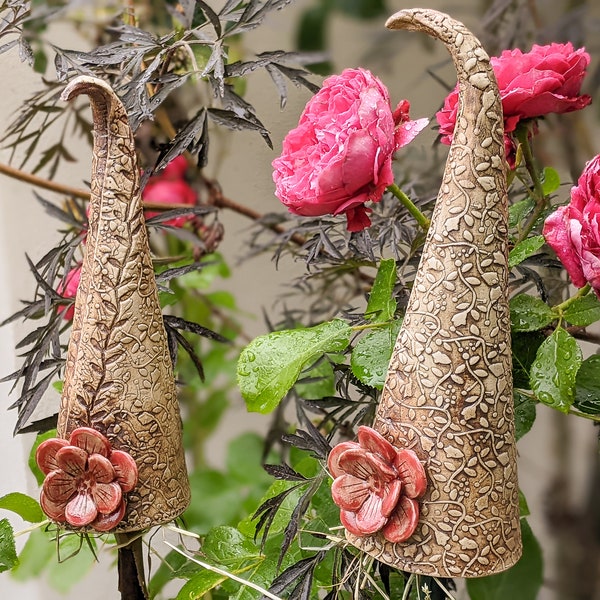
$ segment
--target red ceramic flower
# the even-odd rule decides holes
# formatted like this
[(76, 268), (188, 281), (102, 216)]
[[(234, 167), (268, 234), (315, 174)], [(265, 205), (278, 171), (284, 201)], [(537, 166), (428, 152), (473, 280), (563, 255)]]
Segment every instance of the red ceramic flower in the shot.
[(43, 483), (40, 499), (40, 503), (44, 511), (51, 519), (78, 527), (89, 526), (102, 532), (111, 530), (120, 522), (125, 513), (125, 503), (123, 493), (131, 491), (137, 483), (138, 473), (134, 459), (126, 451), (112, 450), (109, 442), (104, 436), (92, 428), (80, 427), (72, 432), (68, 441), (60, 438), (52, 438), (41, 443), (36, 452), (36, 462), (46, 477)]
[[(75, 298), (78, 290), (81, 274), (81, 265), (78, 265), (69, 271), (58, 286), (57, 291), (63, 298)], [(58, 306), (58, 313), (63, 313), (63, 318), (70, 321), (73, 317), (74, 311), (74, 303), (67, 306)]]
[(326, 79), (321, 90), (307, 103), (297, 127), (284, 138), (281, 156), (273, 161), (273, 179), (276, 185), (276, 195), (290, 212), (298, 215), (311, 216), (346, 214), (349, 231), (360, 231), (371, 224), (364, 203), (368, 201), (379, 202), (386, 188), (393, 182), (392, 156), (397, 149), (408, 144), (428, 123), (427, 119), (411, 121), (409, 117), (409, 103), (404, 99), (392, 113), (388, 91), (381, 81), (365, 69), (346, 69), (339, 75), (334, 75)]
[[(185, 174), (187, 170), (187, 160), (182, 156), (178, 156), (168, 164), (160, 174), (150, 178), (142, 193), (142, 197), (144, 201), (168, 205), (171, 204), (183, 204), (192, 206), (196, 205), (197, 197), (196, 191), (189, 185), (185, 179)], [(185, 216), (168, 220), (164, 224), (176, 227), (180, 227), (193, 218), (193, 216)], [(146, 218), (149, 218), (159, 213), (150, 211), (145, 211)]]
[[(503, 107), (505, 133), (509, 134), (514, 131), (521, 120), (538, 118), (551, 113), (564, 113), (581, 109), (590, 104), (591, 96), (580, 94), (581, 85), (591, 58), (584, 48), (575, 50), (572, 44), (553, 43), (545, 46), (534, 45), (530, 52), (524, 53), (518, 49), (505, 51), (498, 57), (491, 57), (491, 62), (497, 79)], [(458, 88), (456, 87), (446, 98), (442, 109), (436, 115), (440, 128), (441, 141), (447, 144), (451, 143), (456, 122), (458, 103)], [(506, 142), (509, 147), (514, 143), (508, 135)]]
[(570, 204), (560, 207), (546, 219), (543, 232), (547, 242), (553, 249), (569, 274), (574, 285), (580, 288), (589, 282), (600, 299), (600, 154), (586, 164), (576, 186), (572, 188)]
[(403, 542), (413, 534), (419, 519), (419, 506), (417, 499), (425, 493), (427, 485), (424, 469), (415, 452), (409, 449), (397, 450), (372, 428), (361, 426), (358, 431), (358, 442), (343, 442), (334, 447), (328, 458), (328, 468), (334, 479), (332, 486), (332, 498), (340, 508), (340, 519), (345, 528), (352, 533), (359, 536), (368, 535), (380, 531), (389, 542)]

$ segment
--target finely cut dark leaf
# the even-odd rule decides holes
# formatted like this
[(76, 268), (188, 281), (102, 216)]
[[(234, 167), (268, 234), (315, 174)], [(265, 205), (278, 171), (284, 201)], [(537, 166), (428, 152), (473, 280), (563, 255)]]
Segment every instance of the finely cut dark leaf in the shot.
[(291, 467), (284, 463), (280, 465), (268, 464), (264, 464), (263, 467), (266, 472), (273, 477), (280, 480), (293, 481), (308, 481), (306, 477), (297, 472)]

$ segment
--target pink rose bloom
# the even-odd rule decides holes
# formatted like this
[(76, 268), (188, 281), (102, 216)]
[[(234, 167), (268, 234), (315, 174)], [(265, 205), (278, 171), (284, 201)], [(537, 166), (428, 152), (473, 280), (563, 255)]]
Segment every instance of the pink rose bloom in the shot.
[(379, 202), (386, 188), (393, 182), (392, 156), (396, 150), (410, 142), (428, 123), (427, 119), (411, 121), (409, 117), (409, 103), (404, 99), (392, 113), (388, 91), (381, 81), (365, 69), (346, 69), (339, 75), (334, 75), (326, 79), (321, 90), (307, 103), (297, 127), (289, 132), (284, 140), (281, 156), (273, 161), (273, 179), (276, 185), (276, 196), (296, 215), (311, 216), (346, 213), (349, 231), (360, 231), (371, 224), (364, 203), (368, 201)]
[[(497, 79), (503, 107), (505, 134), (513, 132), (521, 120), (538, 118), (550, 113), (565, 113), (584, 108), (591, 103), (591, 96), (580, 94), (581, 85), (591, 58), (583, 47), (575, 51), (571, 43), (562, 44), (553, 43), (545, 46), (534, 45), (530, 52), (524, 53), (518, 49), (505, 51), (498, 57), (491, 57), (491, 62)], [(446, 144), (451, 144), (458, 110), (458, 86), (446, 97), (443, 108), (435, 115), (440, 126), (441, 141)], [(507, 143), (512, 146), (512, 139), (507, 135)]]
[(358, 430), (358, 442), (343, 442), (334, 447), (328, 458), (328, 468), (334, 479), (331, 490), (333, 500), (340, 508), (340, 521), (351, 534), (362, 536), (380, 531), (389, 542), (403, 542), (415, 532), (420, 514), (418, 499), (426, 492), (427, 484), (424, 469), (415, 452), (409, 449), (396, 450), (387, 440), (370, 427), (362, 426)]
[[(171, 204), (184, 204), (192, 206), (196, 204), (197, 199), (197, 195), (195, 191), (184, 179), (187, 168), (187, 161), (183, 156), (179, 156), (169, 163), (162, 172), (158, 175), (151, 177), (144, 189), (142, 195), (144, 201), (168, 205)], [(164, 223), (176, 227), (180, 227), (193, 218), (192, 216), (185, 216), (172, 219)], [(145, 218), (150, 218), (159, 213), (151, 211), (146, 211)]]
[[(78, 290), (81, 274), (81, 265), (78, 265), (69, 271), (58, 286), (57, 291), (62, 297), (68, 299), (75, 298)], [(57, 310), (59, 314), (63, 312), (63, 318), (68, 321), (72, 320), (74, 312), (74, 303), (67, 306), (59, 306)]]
[(580, 288), (589, 282), (600, 299), (600, 154), (586, 164), (576, 186), (572, 188), (570, 204), (560, 207), (546, 219), (543, 232), (547, 242), (555, 252), (567, 271), (574, 285)]

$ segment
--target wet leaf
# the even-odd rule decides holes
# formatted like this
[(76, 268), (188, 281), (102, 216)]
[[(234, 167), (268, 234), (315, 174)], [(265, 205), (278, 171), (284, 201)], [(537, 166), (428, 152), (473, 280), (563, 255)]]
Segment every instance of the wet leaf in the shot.
[(513, 567), (502, 573), (481, 578), (467, 579), (467, 587), (471, 600), (505, 600), (510, 597), (520, 600), (536, 600), (542, 584), (543, 560), (540, 546), (526, 520), (521, 518), (521, 528), (523, 543), (523, 554), (520, 560)]
[(201, 570), (182, 586), (177, 595), (175, 600), (200, 600), (206, 597), (207, 593), (227, 580), (227, 577), (215, 572), (207, 570)]
[(593, 292), (583, 297), (575, 299), (563, 312), (564, 318), (570, 323), (576, 326), (580, 326), (584, 327), (600, 320), (600, 301)]
[(574, 404), (579, 410), (588, 414), (600, 415), (600, 355), (593, 355), (583, 361), (577, 374), (576, 381), (575, 399)]
[(384, 384), (392, 352), (402, 321), (397, 320), (369, 332), (359, 339), (352, 351), (351, 360), (352, 373), (363, 383), (381, 390)]
[(541, 234), (524, 240), (516, 245), (510, 252), (508, 259), (509, 269), (519, 264), (539, 250), (545, 244), (545, 238)]
[(554, 313), (550, 307), (540, 299), (526, 294), (519, 294), (510, 300), (511, 327), (513, 331), (522, 332), (539, 330), (548, 325), (556, 318)]
[(542, 180), (542, 189), (545, 196), (547, 196), (554, 192), (558, 190), (560, 186), (560, 177), (558, 173), (554, 168), (550, 167), (546, 167), (543, 169)]
[(304, 367), (314, 361), (321, 355), (328, 352), (340, 352), (348, 345), (351, 332), (350, 326), (344, 321), (336, 319), (314, 327), (280, 331), (257, 337), (243, 350), (238, 361), (237, 369), (238, 383), (249, 411), (268, 413), (274, 409), (296, 381)]
[(376, 322), (386, 322), (391, 320), (394, 316), (397, 304), (395, 299), (392, 296), (396, 279), (396, 264), (394, 259), (381, 260), (371, 291), (365, 314), (366, 317)]
[(531, 387), (539, 401), (562, 412), (567, 413), (575, 398), (575, 386), (576, 376), (582, 362), (582, 353), (576, 341), (568, 332), (561, 328), (557, 328), (540, 346), (530, 372), (530, 379)]
[(515, 437), (517, 441), (528, 432), (534, 424), (536, 416), (536, 402), (518, 390), (514, 390), (514, 396), (513, 394), (514, 404)]

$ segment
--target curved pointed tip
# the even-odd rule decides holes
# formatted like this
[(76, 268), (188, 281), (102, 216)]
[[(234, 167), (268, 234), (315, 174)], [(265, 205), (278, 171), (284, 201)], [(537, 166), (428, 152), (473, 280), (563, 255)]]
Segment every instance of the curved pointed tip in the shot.
[(77, 96), (83, 93), (88, 93), (92, 91), (102, 91), (112, 96), (114, 93), (111, 87), (103, 80), (95, 77), (84, 75), (82, 75), (77, 77), (67, 84), (61, 95), (61, 100), (68, 101)]
[(397, 12), (388, 18), (384, 26), (389, 29), (403, 29), (405, 24), (410, 20), (415, 10), (419, 9), (406, 9)]

